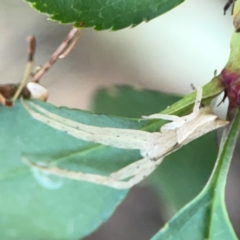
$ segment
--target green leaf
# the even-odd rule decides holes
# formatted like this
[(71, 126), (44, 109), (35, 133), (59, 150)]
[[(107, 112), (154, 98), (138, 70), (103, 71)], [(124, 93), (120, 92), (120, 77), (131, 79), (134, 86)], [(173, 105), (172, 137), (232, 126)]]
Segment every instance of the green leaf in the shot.
[[(0, 239), (22, 239), (26, 240), (39, 239), (60, 239), (79, 239), (93, 231), (102, 223), (108, 219), (118, 205), (126, 195), (127, 191), (121, 191), (102, 186), (84, 182), (73, 181), (56, 177), (51, 177), (52, 182), (48, 183), (39, 182), (34, 177), (29, 167), (24, 164), (21, 160), (21, 156), (27, 156), (32, 160), (44, 162), (55, 161), (61, 166), (74, 170), (88, 171), (93, 173), (97, 172), (103, 174), (107, 172), (116, 170), (135, 160), (139, 159), (139, 153), (136, 151), (125, 151), (100, 145), (82, 141), (54, 129), (32, 118), (19, 102), (12, 108), (0, 107), (1, 122), (0, 127), (0, 151), (1, 155), (0, 162), (1, 166), (0, 173), (0, 193), (1, 197), (0, 212)], [(101, 126), (110, 126), (130, 128), (142, 128), (146, 123), (106, 116), (103, 115), (99, 116), (87, 112), (76, 110), (72, 110), (65, 108), (56, 108), (50, 104), (37, 102), (47, 109), (51, 111), (74, 120)]]
[(214, 165), (218, 149), (216, 132), (212, 132), (199, 138), (170, 155), (166, 157), (162, 164), (152, 175), (148, 180), (154, 187), (155, 191), (159, 193), (165, 204), (167, 217), (170, 217), (178, 211), (191, 200), (198, 195), (207, 182), (209, 178)]
[[(164, 202), (168, 214), (176, 212), (191, 200), (202, 190), (210, 175), (214, 165), (218, 150), (216, 134), (217, 133), (213, 132), (194, 141), (168, 156), (152, 175), (147, 179), (151, 184), (156, 192), (159, 193)], [(127, 86), (116, 86), (108, 89), (104, 88), (97, 91), (92, 102), (92, 109), (97, 112), (106, 114), (110, 114), (127, 117), (139, 117), (143, 115), (149, 115), (160, 111), (177, 101), (179, 97), (155, 91), (137, 89)], [(172, 176), (177, 176), (178, 181), (176, 181), (176, 177)], [(209, 154), (205, 154), (206, 150)], [(192, 185), (188, 185), (190, 181)]]
[(165, 225), (165, 227), (158, 232), (151, 240), (175, 240), (179, 239), (190, 240), (200, 240), (204, 239), (215, 240), (236, 240), (237, 238), (232, 227), (227, 214), (224, 198), (225, 198), (225, 188), (228, 170), (237, 138), (239, 134), (240, 124), (240, 112), (239, 110), (228, 131), (227, 136), (224, 135), (221, 142), (220, 151), (212, 176), (204, 189), (192, 202), (187, 205)]
[(61, 23), (72, 23), (76, 26), (93, 27), (98, 30), (110, 29), (117, 30), (130, 26), (135, 26), (144, 21), (148, 21), (172, 9), (184, 1), (184, 0), (136, 0), (102, 0), (98, 1), (80, 0), (69, 0), (65, 1), (59, 0), (24, 0), (31, 4), (35, 8), (39, 11), (48, 15), (49, 15), (50, 19), (55, 20)]
[(160, 92), (143, 89), (135, 88), (125, 85), (117, 85), (110, 88), (104, 88), (97, 90), (92, 100), (92, 104), (91, 109), (96, 112), (124, 117), (140, 118), (143, 115), (148, 115), (164, 110), (166, 107), (171, 105), (181, 99), (181, 97), (167, 94)]
[[(108, 174), (119, 169), (140, 158), (139, 151), (125, 150), (82, 141), (54, 129), (30, 117), (26, 110), (17, 102), (13, 108), (0, 107), (1, 120), (0, 131), (0, 151), (1, 155), (0, 186), (1, 199), (0, 212), (0, 239), (36, 239), (40, 236), (45, 239), (74, 239), (81, 238), (91, 232), (108, 219), (116, 207), (126, 195), (127, 191), (121, 191), (85, 182), (81, 182), (50, 176), (39, 175), (21, 162), (22, 156), (27, 157), (32, 161), (46, 163), (55, 162), (59, 167), (77, 171), (101, 174)], [(127, 119), (116, 117), (92, 114), (84, 111), (62, 108), (57, 108), (49, 104), (37, 102), (49, 111), (70, 119), (91, 125), (135, 129), (143, 129), (147, 131), (158, 131), (160, 126), (166, 122), (162, 120), (149, 121), (137, 119)], [(164, 112), (184, 114), (191, 107), (195, 99), (195, 94), (191, 94), (170, 107)], [(205, 90), (204, 95), (205, 99), (219, 91), (219, 90), (209, 92)]]

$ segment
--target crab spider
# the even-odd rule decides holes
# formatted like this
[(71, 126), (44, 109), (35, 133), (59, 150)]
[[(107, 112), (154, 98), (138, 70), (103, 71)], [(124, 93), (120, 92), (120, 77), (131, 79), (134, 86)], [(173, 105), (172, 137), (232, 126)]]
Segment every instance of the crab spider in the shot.
[(202, 93), (202, 89), (197, 89), (197, 93), (195, 103), (191, 114), (181, 117), (172, 115), (156, 114), (142, 117), (149, 119), (163, 119), (173, 121), (166, 124), (161, 127), (160, 132), (151, 133), (139, 130), (102, 127), (91, 126), (74, 121), (57, 115), (50, 112), (36, 104), (32, 103), (27, 104), (22, 100), (23, 105), (32, 117), (60, 131), (64, 131), (68, 134), (85, 141), (89, 141), (119, 148), (128, 149), (139, 149), (143, 158), (107, 176), (71, 171), (53, 166), (48, 166), (33, 162), (23, 157), (23, 162), (28, 165), (33, 169), (44, 173), (75, 180), (86, 181), (119, 189), (129, 188), (135, 185), (151, 174), (162, 161), (165, 156), (178, 149), (182, 146), (199, 137), (213, 130), (226, 125), (228, 122), (217, 117), (212, 111), (210, 107), (200, 108)]

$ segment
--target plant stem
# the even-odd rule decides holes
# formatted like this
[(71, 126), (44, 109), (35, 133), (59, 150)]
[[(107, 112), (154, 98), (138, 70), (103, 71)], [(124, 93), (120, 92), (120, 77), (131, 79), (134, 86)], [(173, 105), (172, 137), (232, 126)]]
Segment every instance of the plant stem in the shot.
[[(80, 32), (80, 29), (74, 28), (74, 26), (68, 34), (65, 40), (63, 41), (52, 55), (51, 57), (37, 73), (32, 77), (32, 81), (35, 82), (39, 82), (40, 79), (49, 69), (58, 59), (62, 54), (67, 55), (63, 53), (66, 48), (70, 45), (70, 48), (66, 50), (68, 54), (73, 47), (73, 46), (74, 43), (75, 46), (76, 41), (74, 41), (74, 40), (76, 36), (76, 40), (79, 32)], [(73, 41), (73, 45), (69, 43), (71, 43)]]
[(16, 100), (20, 95), (23, 89), (27, 83), (31, 74), (33, 67), (33, 60), (35, 51), (36, 43), (34, 36), (29, 36), (27, 40), (28, 44), (28, 61), (25, 70), (23, 78), (14, 95), (12, 99), (12, 102), (15, 102)]

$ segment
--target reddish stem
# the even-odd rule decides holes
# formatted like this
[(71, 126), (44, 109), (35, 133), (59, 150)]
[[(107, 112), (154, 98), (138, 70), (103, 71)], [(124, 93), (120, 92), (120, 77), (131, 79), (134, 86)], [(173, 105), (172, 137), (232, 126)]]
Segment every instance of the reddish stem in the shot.
[(57, 49), (53, 54), (51, 57), (39, 71), (32, 77), (32, 81), (37, 82), (39, 82), (40, 79), (49, 69), (58, 59), (59, 57), (70, 43), (72, 41), (78, 30), (77, 28), (72, 28), (71, 30), (64, 41), (63, 41)]

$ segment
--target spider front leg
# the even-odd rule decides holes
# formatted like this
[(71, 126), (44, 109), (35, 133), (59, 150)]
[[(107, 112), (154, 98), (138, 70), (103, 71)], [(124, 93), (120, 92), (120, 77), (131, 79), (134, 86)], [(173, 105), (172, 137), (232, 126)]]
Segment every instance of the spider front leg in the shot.
[(193, 109), (193, 111), (191, 114), (181, 117), (175, 115), (159, 114), (154, 114), (147, 116), (142, 116), (142, 118), (147, 119), (159, 119), (173, 121), (170, 123), (168, 123), (164, 125), (161, 129), (162, 130), (169, 130), (178, 128), (186, 122), (193, 120), (198, 114), (201, 102), (202, 94), (202, 88), (197, 88), (196, 93), (196, 97)]
[[(189, 114), (185, 116), (181, 117), (173, 115), (159, 114), (155, 114), (147, 116), (143, 116), (143, 118), (148, 119), (160, 119), (172, 121), (171, 123), (168, 123), (162, 126), (161, 128), (161, 132), (167, 131), (169, 130), (180, 129), (180, 127), (189, 122), (195, 119), (197, 116), (198, 115), (201, 103), (202, 95), (202, 88), (197, 88), (196, 93), (196, 97), (192, 113)], [(180, 143), (185, 140), (184, 137), (180, 136), (182, 134), (178, 133), (178, 143)], [(187, 133), (186, 136), (188, 135)]]
[(142, 172), (144, 176), (144, 170), (146, 174), (147, 170), (145, 169), (150, 169), (154, 166), (154, 170), (163, 160), (163, 158), (158, 159), (160, 160), (154, 161), (149, 161), (149, 159), (147, 159), (143, 158), (143, 159), (137, 161), (123, 168), (118, 171), (111, 174), (110, 177), (116, 180), (123, 180), (133, 176), (142, 175)]

